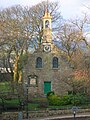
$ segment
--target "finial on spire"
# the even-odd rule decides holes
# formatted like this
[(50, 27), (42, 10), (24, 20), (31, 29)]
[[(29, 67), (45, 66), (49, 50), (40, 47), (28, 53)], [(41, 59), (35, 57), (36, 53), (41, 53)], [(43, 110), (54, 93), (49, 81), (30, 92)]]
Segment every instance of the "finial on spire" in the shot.
[(44, 14), (45, 17), (49, 16), (47, 17), (51, 17), (50, 13), (49, 12), (49, 0), (46, 0), (44, 8), (45, 12), (44, 10), (45, 13)]
[(46, 10), (48, 14), (48, 0), (47, 0), (46, 6)]
[(45, 9), (45, 13), (47, 13), (47, 15), (49, 11), (48, 10), (48, 0), (46, 2)]

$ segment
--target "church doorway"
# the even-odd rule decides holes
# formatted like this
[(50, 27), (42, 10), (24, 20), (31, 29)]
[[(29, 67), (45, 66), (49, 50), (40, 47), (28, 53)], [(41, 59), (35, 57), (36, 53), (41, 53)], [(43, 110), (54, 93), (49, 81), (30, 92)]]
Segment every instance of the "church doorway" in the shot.
[(51, 82), (49, 81), (45, 81), (44, 84), (44, 94), (46, 94), (51, 91)]

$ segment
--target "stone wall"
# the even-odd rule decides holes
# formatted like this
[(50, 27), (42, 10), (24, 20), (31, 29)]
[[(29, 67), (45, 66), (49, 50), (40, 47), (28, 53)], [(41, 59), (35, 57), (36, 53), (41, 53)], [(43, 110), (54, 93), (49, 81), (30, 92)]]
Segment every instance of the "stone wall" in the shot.
[[(46, 109), (48, 110), (36, 111), (29, 111), (29, 120), (38, 119), (39, 118), (50, 117), (55, 116), (68, 115), (68, 114), (71, 115), (69, 114), (73, 115), (73, 112), (70, 110), (50, 110)], [(18, 120), (18, 112), (5, 112), (7, 113), (2, 113), (0, 116), (0, 120)], [(82, 110), (78, 110), (76, 114), (85, 114), (90, 115), (89, 112), (90, 114), (90, 109), (80, 109)], [(23, 117), (25, 120), (26, 114), (23, 110)]]
[[(35, 51), (30, 57), (29, 57), (27, 66), (25, 67), (24, 74), (24, 80), (28, 80), (27, 76), (29, 75), (36, 74), (34, 75), (38, 76), (38, 84), (35, 88), (35, 86), (33, 87), (29, 87), (29, 91), (30, 95), (32, 92), (33, 96), (35, 93), (35, 95), (37, 94), (43, 96), (44, 96), (44, 82), (46, 81), (50, 81), (51, 83), (51, 91), (54, 91), (56, 94), (61, 95), (67, 93), (68, 93), (68, 91), (70, 88), (70, 86), (64, 82), (61, 78), (61, 72), (64, 71), (65, 67), (66, 69), (67, 63), (66, 65), (65, 61), (62, 60), (60, 56), (60, 51), (56, 50), (58, 49), (53, 50), (49, 53), (42, 52), (44, 51), (42, 49), (40, 50)], [(42, 59), (42, 68), (36, 68), (36, 61), (37, 57), (41, 57)], [(58, 68), (52, 68), (52, 61), (53, 57), (57, 57), (58, 59)]]

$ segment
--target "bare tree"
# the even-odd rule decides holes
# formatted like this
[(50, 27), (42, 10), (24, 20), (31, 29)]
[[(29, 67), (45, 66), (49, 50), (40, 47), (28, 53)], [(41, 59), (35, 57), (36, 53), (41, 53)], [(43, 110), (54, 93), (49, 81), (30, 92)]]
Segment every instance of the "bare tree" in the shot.
[[(32, 34), (33, 30), (32, 32), (27, 29), (27, 23), (26, 25), (27, 21), (29, 25), (29, 21), (25, 18), (24, 12), (22, 8), (23, 7), (17, 6), (16, 8), (6, 9), (2, 11), (1, 10), (0, 19), (5, 22), (1, 25), (3, 26), (1, 30), (1, 34), (2, 33), (0, 36), (2, 41), (3, 39), (3, 46), (0, 47), (3, 47), (6, 55), (8, 59), (9, 67), (12, 74), (14, 74), (14, 81), (22, 81), (22, 73), (23, 67), (26, 57), (28, 54), (28, 46), (30, 45), (30, 41), (32, 37)], [(13, 71), (10, 63), (10, 59), (11, 60), (13, 60), (14, 66), (12, 67), (14, 67)], [(11, 55), (14, 58), (12, 59), (11, 59)], [(22, 13), (24, 14), (21, 14)]]
[(84, 16), (82, 19), (78, 18), (80, 19), (70, 20), (70, 21), (63, 24), (58, 33), (58, 42), (59, 40), (58, 44), (60, 45), (58, 45), (62, 52), (61, 51), (61, 56), (62, 56), (69, 66), (71, 68), (63, 70), (61, 74), (62, 78), (64, 81), (65, 82), (73, 88), (73, 91), (79, 92), (82, 91), (86, 93), (85, 91), (89, 91), (89, 89), (87, 90), (86, 87), (87, 89), (89, 84), (90, 86), (89, 75), (90, 69), (89, 65), (88, 68), (86, 64), (85, 60), (86, 62), (85, 54), (89, 55), (90, 46), (85, 35), (86, 31), (88, 27), (89, 29), (88, 21), (88, 19), (85, 13)]
[[(29, 16), (31, 19), (33, 23), (33, 28), (35, 33), (36, 31), (37, 34), (37, 38), (36, 38), (38, 41), (39, 47), (41, 45), (43, 33), (43, 29), (42, 18), (45, 12), (47, 4), (44, 0), (42, 3), (37, 4), (37, 5), (30, 8), (28, 12)], [(52, 27), (53, 31), (57, 31), (60, 27), (61, 26), (60, 21), (61, 23), (62, 19), (61, 13), (59, 7), (60, 9), (59, 3), (57, 2), (52, 2), (48, 4), (48, 10), (50, 13), (52, 17)]]

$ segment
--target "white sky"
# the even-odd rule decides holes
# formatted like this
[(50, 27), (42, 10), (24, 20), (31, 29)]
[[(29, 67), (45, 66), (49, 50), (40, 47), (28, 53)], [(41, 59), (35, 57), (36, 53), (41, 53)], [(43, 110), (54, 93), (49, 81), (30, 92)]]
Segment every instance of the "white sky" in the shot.
[[(82, 12), (85, 12), (89, 10), (84, 6), (90, 6), (90, 0), (55, 0), (60, 2), (60, 7), (61, 5), (60, 9), (62, 16), (66, 19), (72, 18), (78, 16), (80, 16)], [(0, 0), (0, 8), (4, 8), (20, 4), (20, 5), (27, 6), (31, 6), (43, 1), (44, 0)], [(54, 0), (48, 0), (51, 1), (56, 1)]]

